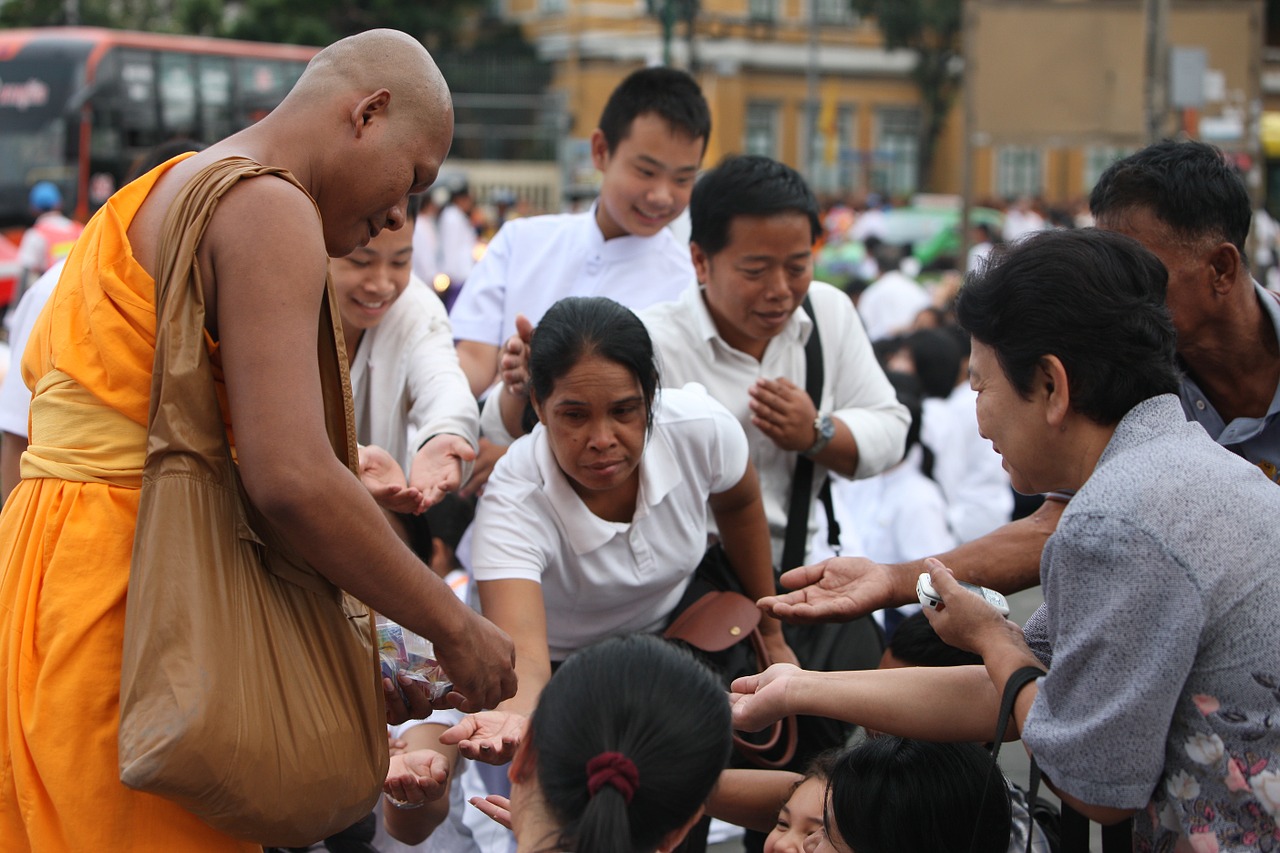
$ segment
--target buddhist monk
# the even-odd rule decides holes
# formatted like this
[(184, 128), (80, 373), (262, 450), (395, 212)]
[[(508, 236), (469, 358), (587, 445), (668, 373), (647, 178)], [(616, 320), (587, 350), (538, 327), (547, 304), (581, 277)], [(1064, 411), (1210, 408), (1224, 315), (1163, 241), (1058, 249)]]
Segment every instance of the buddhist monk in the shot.
[[(374, 609), (433, 640), (464, 710), (491, 707), (514, 693), (513, 647), (507, 636), (463, 605), (394, 535), (369, 493), (334, 453), (326, 433), (317, 356), (317, 319), (325, 295), (327, 257), (346, 255), (382, 230), (402, 227), (408, 197), (433, 183), (452, 136), (452, 103), (443, 77), (421, 45), (405, 34), (383, 30), (347, 38), (320, 52), (279, 107), (259, 123), (185, 159), (174, 159), (120, 190), (90, 222), (35, 330), (21, 369), (32, 394), (30, 447), (21, 459), (22, 478), (0, 517), (0, 677), (6, 690), (0, 708), (0, 838), (6, 851), (213, 851), (246, 849), (166, 799), (129, 790), (118, 780), (117, 735), (125, 600), (143, 467), (156, 326), (154, 282), (163, 223), (180, 190), (206, 166), (229, 157), (286, 169), (298, 183), (271, 174), (240, 180), (221, 200), (196, 254), (206, 309), (206, 344), (221, 375), (241, 475), (249, 497), (296, 551), (323, 575)], [(398, 706), (397, 715), (425, 715), (427, 708)]]

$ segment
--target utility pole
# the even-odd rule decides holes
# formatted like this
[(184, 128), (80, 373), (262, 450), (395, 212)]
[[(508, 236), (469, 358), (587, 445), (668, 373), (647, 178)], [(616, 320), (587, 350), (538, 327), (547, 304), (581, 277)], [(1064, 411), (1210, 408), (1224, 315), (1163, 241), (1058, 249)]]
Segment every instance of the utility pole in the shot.
[(817, 0), (808, 0), (809, 30), (808, 59), (806, 73), (806, 105), (805, 120), (807, 124), (805, 137), (807, 141), (806, 163), (807, 179), (812, 187), (818, 177), (816, 158), (814, 154), (816, 137), (819, 130), (818, 125), (819, 106), (818, 101), (818, 68), (819, 70)]
[(1143, 7), (1145, 30), (1145, 77), (1144, 94), (1146, 139), (1149, 144), (1164, 138), (1168, 112), (1168, 99), (1169, 51), (1167, 34), (1171, 0), (1144, 0)]

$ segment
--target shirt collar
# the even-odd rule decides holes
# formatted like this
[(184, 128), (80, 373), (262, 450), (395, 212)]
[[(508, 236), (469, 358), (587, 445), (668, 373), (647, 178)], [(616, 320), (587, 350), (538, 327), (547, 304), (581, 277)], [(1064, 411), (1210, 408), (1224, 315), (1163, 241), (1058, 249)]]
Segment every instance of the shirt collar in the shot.
[[(535, 461), (544, 486), (544, 493), (561, 522), (567, 540), (575, 555), (580, 556), (597, 550), (630, 528), (630, 523), (607, 521), (593, 514), (570, 485), (568, 476), (561, 470), (550, 447), (544, 426), (538, 424), (533, 433)], [(640, 484), (634, 521), (642, 519), (684, 480), (676, 456), (665, 435), (654, 430), (646, 442), (640, 465)], [(655, 399), (655, 407), (661, 404)]]
[[(683, 304), (689, 309), (699, 339), (709, 342), (718, 342), (726, 348), (733, 349), (720, 335), (704, 298), (704, 285), (696, 282), (682, 295)], [(802, 347), (806, 345), (813, 328), (813, 322), (801, 305), (792, 314), (786, 326), (770, 343), (779, 340), (793, 340)]]
[[(1280, 386), (1276, 391), (1265, 415), (1261, 418), (1238, 418), (1227, 424), (1204, 394), (1202, 390), (1186, 370), (1186, 364), (1179, 355), (1178, 363), (1183, 372), (1180, 383), (1180, 393), (1187, 416), (1201, 423), (1215, 440), (1219, 440), (1223, 432), (1234, 424), (1238, 425), (1239, 436), (1227, 441), (1228, 446), (1254, 438), (1272, 417), (1280, 413)], [(1274, 327), (1277, 338), (1280, 341), (1280, 301), (1274, 293), (1268, 291), (1255, 281), (1253, 286), (1264, 311)]]
[(657, 242), (672, 238), (666, 226), (653, 235), (647, 237), (632, 235), (626, 235), (606, 240), (601, 230), (596, 217), (599, 204), (598, 198), (591, 206), (583, 220), (583, 225), (589, 250), (607, 262), (629, 259), (636, 256), (655, 251)]
[(1187, 424), (1179, 398), (1173, 394), (1161, 394), (1139, 402), (1123, 416), (1099, 458), (1094, 470), (1101, 467), (1113, 456), (1145, 442), (1157, 435), (1168, 433)]

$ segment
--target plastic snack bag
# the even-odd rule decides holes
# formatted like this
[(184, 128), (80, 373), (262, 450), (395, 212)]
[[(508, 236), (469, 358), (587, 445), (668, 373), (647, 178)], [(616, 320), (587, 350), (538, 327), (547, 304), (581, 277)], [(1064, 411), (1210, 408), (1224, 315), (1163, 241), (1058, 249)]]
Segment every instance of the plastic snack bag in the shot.
[(403, 674), (412, 679), (424, 683), (432, 702), (441, 699), (452, 689), (452, 684), (436, 659), (432, 643), (428, 640), (379, 614), (376, 620), (382, 674), (399, 687), (398, 675)]

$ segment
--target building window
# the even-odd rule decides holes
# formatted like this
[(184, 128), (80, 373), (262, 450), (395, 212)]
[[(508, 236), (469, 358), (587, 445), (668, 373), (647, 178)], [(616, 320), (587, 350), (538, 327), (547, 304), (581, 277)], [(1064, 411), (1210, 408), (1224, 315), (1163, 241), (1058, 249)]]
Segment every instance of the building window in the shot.
[(1043, 152), (1038, 148), (1027, 146), (1003, 146), (996, 151), (996, 194), (1003, 199), (1014, 199), (1024, 196), (1038, 196), (1042, 194), (1044, 173)]
[(834, 194), (855, 190), (856, 154), (853, 141), (856, 137), (856, 114), (853, 105), (821, 103), (808, 105), (805, 135), (800, 141), (799, 149), (807, 152), (807, 177), (815, 192)]
[(1089, 193), (1097, 182), (1103, 172), (1116, 161), (1133, 153), (1134, 149), (1118, 146), (1088, 146), (1085, 151), (1085, 156), (1082, 192)]
[(751, 21), (767, 21), (771, 22), (776, 20), (778, 16), (778, 9), (777, 11), (778, 0), (748, 0), (748, 16)]
[(918, 188), (918, 171), (920, 116), (918, 109), (910, 107), (888, 107), (877, 109), (875, 117), (875, 129), (870, 174), (871, 188), (880, 193), (889, 196), (905, 196), (913, 194)]
[(849, 0), (806, 0), (814, 4), (817, 24), (846, 24), (853, 23), (856, 19)]
[(776, 158), (778, 147), (778, 130), (779, 104), (772, 102), (749, 102), (747, 106), (745, 136), (743, 147), (745, 153)]
[(538, 8), (541, 13), (546, 14), (563, 14), (566, 10), (568, 0), (538, 0)]

